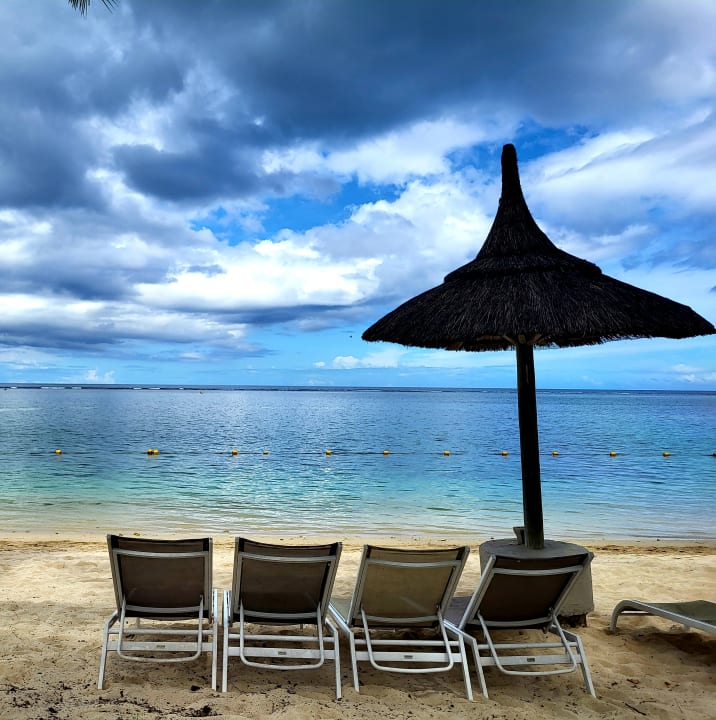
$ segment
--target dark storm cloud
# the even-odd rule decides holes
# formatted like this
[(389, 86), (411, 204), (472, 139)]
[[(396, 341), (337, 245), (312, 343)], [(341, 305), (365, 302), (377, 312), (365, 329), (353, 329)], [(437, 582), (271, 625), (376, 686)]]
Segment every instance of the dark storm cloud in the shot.
[[(697, 3), (494, 0), (121, 0), (111, 14), (97, 1), (84, 19), (63, 1), (4, 0), (0, 5), (0, 248), (3, 265), (0, 290), (10, 296), (0, 328), (0, 344), (70, 349), (172, 342), (244, 352), (251, 326), (282, 326), (302, 330), (362, 322), (382, 308), (440, 280), (431, 278), (437, 263), (459, 264), (459, 240), (445, 235), (443, 250), (435, 239), (441, 219), (469, 227), (483, 210), (481, 193), (499, 175), (499, 144), (528, 125), (540, 139), (545, 128), (580, 141), (645, 125), (654, 136), (665, 136), (661, 163), (645, 163), (654, 152), (640, 139), (642, 157), (618, 167), (669, 179), (673, 145), (684, 135), (669, 119), (700, 115), (693, 134), (705, 139), (704, 107), (712, 107), (714, 51), (703, 49)], [(687, 211), (713, 205), (710, 191), (693, 202), (663, 182), (637, 198), (633, 192), (616, 210), (607, 175), (568, 160), (562, 187), (552, 175), (545, 180), (542, 207), (566, 225), (565, 234), (607, 232), (620, 239), (628, 223), (648, 224), (653, 206), (683, 204)], [(262, 230), (261, 221), (283, 197), (319, 198), (368, 181), (376, 185), (358, 201), (350, 188), (337, 202), (384, 205), (355, 219), (350, 208), (326, 216), (312, 203), (300, 218), (285, 209), (287, 237)], [(380, 143), (388, 133), (408, 135), (412, 126), (430, 121), (445, 135), (469, 126), (453, 155), (449, 141), (428, 137), (428, 169), (404, 161), (421, 152), (420, 140)], [(694, 266), (714, 267), (714, 257), (701, 228), (676, 249)], [(475, 179), (463, 206), (449, 198), (468, 181), (459, 168), (473, 163)], [(410, 197), (409, 180), (432, 191), (449, 171), (434, 213), (435, 196)], [(220, 284), (245, 265), (253, 271), (244, 288)], [(656, 262), (675, 262), (666, 243), (651, 252)], [(558, 165), (547, 141), (533, 156)], [(642, 264), (645, 238), (633, 245), (634, 266)], [(343, 281), (323, 289), (320, 278), (337, 276)], [(609, 160), (609, 152), (584, 162), (596, 166)], [(394, 151), (396, 175), (388, 172)], [(482, 167), (475, 158), (496, 160)], [(267, 248), (253, 248), (259, 236)], [(600, 202), (588, 199), (596, 188)]]
[[(13, 238), (23, 238), (22, 253), (5, 252), (2, 261), (4, 271), (0, 273), (0, 293), (16, 293), (38, 296), (53, 296), (58, 306), (71, 299), (84, 300), (124, 301), (135, 298), (137, 283), (157, 283), (165, 281), (174, 267), (174, 245), (187, 242), (187, 233), (161, 224), (134, 217), (111, 216), (75, 209), (36, 213), (29, 223), (17, 227), (0, 219), (0, 248), (4, 242), (11, 246)], [(152, 238), (153, 246), (149, 252), (138, 254), (122, 245), (143, 235)], [(47, 227), (46, 233), (33, 231), (37, 225)], [(194, 238), (195, 245), (201, 249), (200, 243)]]
[(92, 154), (85, 145), (85, 140), (64, 118), (24, 109), (13, 109), (5, 105), (0, 114), (0, 207), (20, 207), (73, 205), (86, 207), (96, 205), (99, 199), (96, 193), (86, 181), (86, 171), (92, 160)]
[[(527, 103), (538, 118), (580, 119), (579, 103), (614, 91), (609, 82), (644, 70), (625, 66), (618, 47), (603, 51), (605, 32), (615, 30), (631, 4), (576, 3), (557, 0), (528, 3), (518, 0), (493, 2), (414, 0), (407, 2), (364, 0), (357, 2), (204, 2), (200, 13), (190, 4), (152, 2), (134, 6), (139, 17), (150, 22), (168, 41), (193, 47), (200, 56), (208, 56), (241, 93), (249, 115), (262, 116), (276, 139), (334, 137), (338, 139), (375, 133), (421, 117), (444, 113), (449, 107), (515, 108)], [(591, 77), (600, 79), (586, 97), (583, 82)], [(655, 42), (637, 51), (637, 55), (659, 49)], [(609, 107), (591, 107), (590, 112), (609, 113)], [(624, 97), (621, 104), (635, 104), (634, 97)]]
[[(565, 0), (477, 2), (471, 0), (391, 2), (297, 2), (290, 0), (173, 2), (168, 0), (122, 1), (111, 15), (98, 7), (84, 20), (59, 4), (48, 11), (30, 8), (28, 21), (3, 53), (6, 67), (0, 77), (4, 110), (0, 110), (0, 160), (0, 206), (85, 204), (98, 201), (85, 172), (104, 163), (107, 149), (129, 186), (158, 198), (182, 201), (292, 193), (298, 188), (291, 178), (270, 174), (261, 167), (261, 150), (288, 147), (299, 141), (319, 141), (323, 149), (334, 149), (421, 119), (466, 114), (474, 118), (500, 114), (525, 115), (543, 124), (604, 123), (617, 116), (637, 121), (669, 99), (657, 97), (653, 76), (680, 36), (669, 28), (667, 12), (644, 14), (636, 3), (576, 3)], [(156, 108), (171, 130), (176, 147), (156, 148), (143, 143), (102, 148), (85, 122), (91, 118), (112, 122), (132, 111), (140, 101)], [(214, 75), (222, 85), (221, 97), (212, 102), (200, 94), (175, 108), (172, 104), (187, 89), (192, 73)], [(42, 35), (58, 39), (40, 43)]]
[[(483, 3), (457, 0), (446, 4), (417, 0), (410, 2), (273, 2), (131, 3), (126, 1), (138, 29), (152, 41), (144, 48), (139, 40), (123, 53), (121, 72), (102, 71), (98, 88), (89, 81), (88, 99), (100, 111), (110, 115), (136, 94), (160, 101), (179, 89), (194, 64), (219, 73), (227, 93), (216, 110), (194, 107), (173, 118), (177, 133), (193, 137), (198, 147), (186, 152), (154, 152), (149, 148), (116, 148), (115, 160), (131, 185), (162, 198), (181, 199), (286, 191), (286, 185), (260, 169), (258, 149), (287, 146), (303, 139), (335, 147), (424, 118), (453, 114), (521, 113), (528, 106), (532, 117), (543, 124), (606, 121), (615, 114), (639, 116), (652, 86), (648, 60), (664, 54), (660, 28), (643, 40), (630, 15), (631, 4), (613, 5), (551, 1)], [(625, 32), (611, 44), (603, 40), (620, 29)], [(104, 94), (115, 95), (115, 108)], [(238, 169), (234, 152), (241, 155)]]
[(533, 117), (545, 124), (588, 121), (649, 111), (640, 101), (655, 94), (654, 74), (675, 44), (683, 40), (665, 12), (644, 13), (643, 5), (631, 2), (607, 3), (563, 0), (476, 2), (472, 0), (391, 2), (364, 0), (357, 2), (285, 2), (234, 3), (230, 11), (223, 2), (207, 3), (198, 19), (187, 4), (148, 5), (154, 24), (171, 23), (171, 37), (211, 52), (215, 63), (246, 97), (251, 112), (265, 116), (278, 137), (340, 137), (374, 133), (417, 118), (445, 113), (446, 108), (529, 109)]
[(0, 20), (6, 28), (0, 53), (0, 90), (3, 100), (0, 110), (0, 207), (65, 206), (97, 206), (102, 203), (96, 188), (87, 178), (87, 172), (100, 164), (101, 148), (88, 121), (98, 117), (111, 118), (126, 110), (139, 99), (157, 102), (181, 88), (184, 69), (145, 33), (137, 32), (118, 17), (112, 36), (115, 48), (100, 39), (93, 39), (96, 23), (89, 27), (79, 18), (69, 17), (61, 3), (46, 5), (24, 5), (20, 11), (27, 16), (23, 23), (9, 22), (3, 15), (21, 12), (8, 3), (0, 11)]
[[(276, 307), (249, 309), (224, 313), (224, 318), (235, 323), (248, 324), (254, 326), (268, 326), (309, 321), (314, 318), (332, 315), (346, 309), (342, 306), (309, 304), (310, 305), (297, 305), (286, 307)], [(341, 321), (345, 321), (345, 317), (341, 317)]]
[(4, 347), (24, 347), (42, 349), (49, 348), (66, 351), (81, 351), (101, 349), (122, 342), (110, 324), (102, 326), (84, 326), (81, 333), (71, 324), (64, 325), (59, 323), (54, 319), (39, 320), (33, 321), (24, 320), (22, 324), (17, 324), (0, 318), (0, 335)]
[(131, 186), (143, 193), (162, 199), (179, 201), (188, 200), (201, 201), (224, 197), (251, 195), (259, 191), (273, 191), (280, 195), (288, 185), (289, 177), (283, 173), (270, 175), (259, 174), (255, 159), (244, 157), (227, 163), (227, 148), (212, 142), (191, 153), (177, 153), (158, 150), (148, 145), (118, 146), (114, 152), (115, 163)]

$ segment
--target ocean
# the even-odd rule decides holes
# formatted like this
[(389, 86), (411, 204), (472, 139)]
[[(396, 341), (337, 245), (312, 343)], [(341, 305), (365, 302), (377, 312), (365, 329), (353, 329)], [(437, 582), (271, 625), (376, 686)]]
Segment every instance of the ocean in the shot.
[[(311, 388), (147, 388), (80, 386), (20, 387), (0, 386), (0, 531), (105, 533), (114, 531), (195, 534), (316, 535), (340, 538), (415, 537), (433, 536), (483, 539), (509, 536), (513, 526), (523, 524), (516, 393), (510, 390)], [(716, 392), (538, 391), (538, 402), (545, 536), (557, 539), (716, 538)]]

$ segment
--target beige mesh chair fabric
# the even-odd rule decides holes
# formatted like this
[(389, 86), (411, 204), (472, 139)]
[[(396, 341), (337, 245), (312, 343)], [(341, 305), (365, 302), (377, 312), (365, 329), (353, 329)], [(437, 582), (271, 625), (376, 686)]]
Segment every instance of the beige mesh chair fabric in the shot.
[(616, 605), (612, 613), (610, 624), (610, 630), (614, 632), (620, 615), (641, 616), (655, 616), (670, 620), (687, 628), (697, 629), (712, 634), (716, 634), (716, 603), (702, 600), (662, 603), (648, 603), (636, 600), (623, 600)]
[[(327, 659), (333, 661), (337, 699), (341, 697), (340, 658), (337, 629), (326, 615), (342, 547), (340, 543), (304, 546), (267, 544), (238, 537), (235, 542), (235, 556), (232, 589), (224, 592), (224, 641), (222, 690), (226, 692), (229, 657), (239, 657), (247, 666), (285, 670), (319, 669)], [(299, 632), (290, 635), (285, 626), (300, 626)], [(303, 628), (312, 628), (312, 635), (305, 632)]]
[[(552, 558), (526, 559), (505, 558), (493, 555), (487, 561), (477, 588), (471, 597), (454, 599), (447, 613), (446, 624), (451, 635), (461, 637), (472, 647), (479, 683), (484, 696), (488, 697), (484, 671), (486, 666), (494, 666), (507, 675), (552, 675), (572, 672), (580, 668), (588, 692), (594, 696), (595, 692), (581, 640), (577, 635), (562, 628), (558, 616), (565, 599), (574, 583), (591, 561), (591, 553), (586, 552), (578, 555)], [(506, 642), (496, 642), (492, 635), (497, 631), (535, 630), (541, 633), (546, 631), (556, 636), (555, 641), (541, 641), (524, 632)], [(474, 635), (482, 636), (480, 642)]]
[(354, 689), (359, 692), (358, 662), (369, 662), (376, 670), (404, 673), (433, 673), (450, 671), (456, 663), (462, 668), (466, 694), (472, 700), (472, 692), (464, 643), (461, 637), (451, 640), (445, 630), (443, 616), (454, 593), (469, 552), (469, 547), (411, 550), (386, 548), (365, 545), (352, 599), (333, 598), (328, 612), (349, 641)]
[(212, 655), (212, 689), (216, 689), (217, 615), (218, 596), (212, 587), (212, 543), (211, 538), (163, 540), (108, 535), (107, 540), (117, 608), (105, 621), (99, 672), (98, 688), (102, 690), (108, 651), (116, 651), (119, 658), (137, 662), (187, 662), (197, 659), (203, 651)]

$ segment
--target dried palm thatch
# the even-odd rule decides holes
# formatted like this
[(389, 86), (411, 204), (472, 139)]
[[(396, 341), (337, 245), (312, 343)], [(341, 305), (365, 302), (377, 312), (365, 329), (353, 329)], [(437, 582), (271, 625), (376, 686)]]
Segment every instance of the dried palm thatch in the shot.
[(609, 340), (656, 337), (681, 338), (714, 333), (714, 327), (689, 307), (607, 276), (595, 265), (557, 248), (537, 225), (528, 208), (521, 190), (514, 146), (506, 145), (502, 157), (503, 182), (501, 199), (495, 220), (482, 248), (474, 260), (448, 274), (442, 284), (409, 300), (371, 326), (362, 336), (366, 341), (389, 340), (403, 345), (473, 351), (502, 350), (523, 342), (538, 346), (565, 347), (598, 344)]
[(365, 331), (362, 338), (369, 341), (383, 340), (411, 346), (473, 351), (517, 349), (517, 360), (523, 495), (526, 544), (539, 549), (544, 543), (533, 356), (533, 346), (562, 347), (598, 344), (609, 340), (656, 337), (681, 338), (716, 333), (715, 327), (688, 307), (605, 275), (596, 265), (558, 249), (537, 225), (528, 208), (521, 189), (514, 145), (505, 145), (502, 154), (502, 192), (496, 217), (483, 246), (474, 260), (448, 274), (442, 284), (415, 297), (390, 312)]

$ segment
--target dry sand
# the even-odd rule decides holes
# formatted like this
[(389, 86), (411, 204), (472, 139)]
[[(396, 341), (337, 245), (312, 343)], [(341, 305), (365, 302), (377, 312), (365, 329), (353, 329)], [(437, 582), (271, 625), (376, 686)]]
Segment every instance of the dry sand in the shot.
[[(224, 694), (210, 690), (210, 666), (205, 658), (188, 664), (150, 665), (124, 662), (110, 654), (104, 691), (96, 690), (102, 623), (113, 608), (113, 590), (104, 539), (6, 534), (0, 541), (0, 719), (5, 720), (93, 719), (134, 720), (206, 717), (382, 720), (397, 718), (424, 720), (447, 718), (651, 718), (703, 720), (716, 718), (716, 638), (697, 631), (687, 631), (662, 619), (623, 618), (615, 636), (608, 631), (609, 614), (617, 601), (626, 597), (666, 601), (702, 598), (716, 601), (716, 543), (585, 543), (596, 555), (592, 568), (595, 608), (587, 627), (581, 630), (597, 693), (596, 700), (585, 692), (579, 672), (550, 678), (515, 678), (487, 669), (490, 700), (483, 699), (473, 679), (476, 701), (465, 700), (460, 672), (415, 676), (380, 673), (361, 666), (361, 693), (354, 692), (343, 652), (344, 698), (336, 702), (330, 668), (290, 673), (250, 669), (235, 660), (230, 667), (229, 692)], [(336, 588), (338, 594), (351, 594), (360, 551), (360, 542), (345, 543)], [(215, 540), (214, 585), (230, 586), (233, 545), (229, 537)], [(459, 591), (471, 593), (479, 577), (478, 547), (473, 547)], [(438, 538), (422, 543), (443, 544)]]

